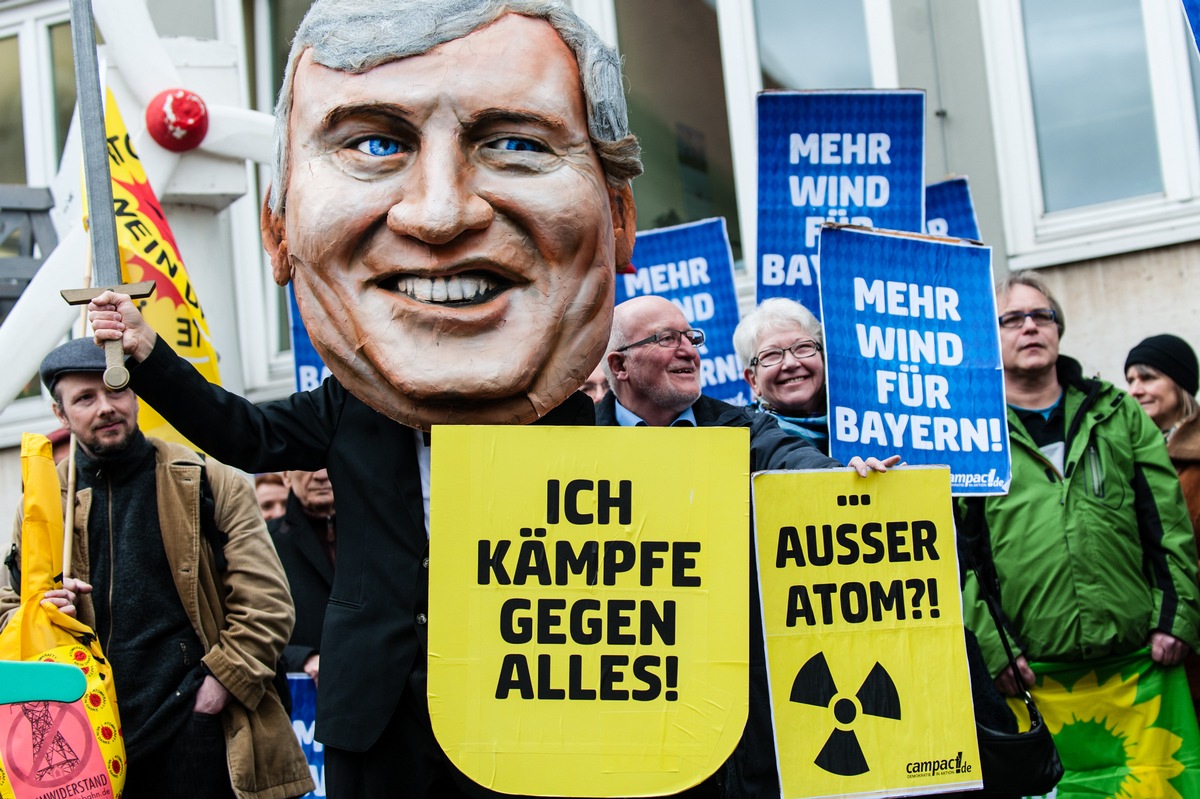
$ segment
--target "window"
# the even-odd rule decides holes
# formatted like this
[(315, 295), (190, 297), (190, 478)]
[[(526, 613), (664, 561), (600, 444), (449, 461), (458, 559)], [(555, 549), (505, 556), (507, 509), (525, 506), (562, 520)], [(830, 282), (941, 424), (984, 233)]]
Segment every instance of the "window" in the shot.
[(0, 105), (8, 110), (0, 124), (0, 183), (24, 184), (26, 174), (20, 65), (19, 40), (17, 34), (0, 37)]
[(633, 182), (639, 229), (652, 229), (717, 216), (725, 217), (735, 261), (741, 261), (741, 243), (716, 8), (702, 0), (617, 0), (615, 7), (619, 48), (624, 61), (630, 124), (642, 143), (645, 174)]
[(49, 25), (47, 29), (52, 67), (55, 153), (61, 153), (64, 148), (71, 119), (76, 101), (76, 89), (73, 59), (73, 45), (69, 21), (64, 21)]
[[(250, 220), (241, 225), (237, 237), (245, 243), (242, 249), (244, 260), (254, 259), (260, 266), (247, 272), (255, 282), (253, 286), (247, 285), (239, 294), (239, 316), (246, 331), (241, 336), (243, 361), (246, 365), (248, 384), (247, 396), (255, 400), (271, 398), (289, 393), (294, 387), (293, 364), (291, 358), (291, 339), (286, 291), (274, 284), (268, 259), (262, 248), (258, 228), (258, 213), (271, 178), (270, 165), (262, 164), (255, 169), (255, 199), (249, 195), (238, 200), (235, 206), (253, 204), (253, 213), (246, 212), (245, 217)], [(267, 113), (273, 113), (294, 31), (311, 4), (311, 0), (252, 0), (242, 20), (246, 36), (246, 62), (253, 106)]]
[[(0, 12), (0, 107), (5, 110), (0, 116), (0, 183), (47, 187), (56, 172), (76, 100), (68, 4), (62, 1), (29, 5)], [(43, 424), (49, 410), (40, 397), (40, 382), (34, 374), (13, 403), (5, 409), (0, 425), (0, 440), (15, 440), (20, 429)], [(46, 253), (31, 250), (30, 229), (10, 218), (5, 240), (0, 241), (0, 257), (29, 256), (44, 257)], [(0, 323), (8, 315), (23, 281), (8, 280), (0, 294)]]
[(1011, 268), (1058, 264), (1200, 238), (1200, 140), (1197, 136), (1195, 59), (1181, 4), (1144, 0), (1024, 0), (1020, 3), (994, 2), (980, 4)]
[(1078, 0), (1024, 0), (1022, 7), (1031, 92), (1045, 211), (1050, 212), (1163, 193), (1143, 19), (1137, 4), (1126, 0), (1087, 0), (1086, 7)]
[(55, 174), (75, 103), (75, 88), (68, 10), (65, 1), (33, 5), (0, 13), (0, 106), (6, 110), (0, 117), (0, 182), (47, 186)]
[[(764, 0), (708, 0), (717, 12), (727, 120), (731, 145), (738, 207), (742, 210), (741, 257), (752, 264), (756, 248), (755, 211), (757, 203), (757, 136), (755, 98), (762, 89), (894, 88), (898, 86), (891, 0)], [(739, 272), (737, 282), (740, 300), (748, 305), (754, 301), (753, 270)], [(736, 233), (736, 223), (730, 219), (731, 238)]]
[[(287, 59), (295, 32), (311, 5), (313, 0), (256, 0), (256, 11), (252, 24), (253, 53), (249, 61), (254, 70), (255, 102), (258, 109), (272, 114), (287, 63)], [(288, 307), (287, 290), (268, 281), (269, 285), (267, 290), (271, 321), (269, 333), (279, 352), (284, 353), (291, 351), (291, 337)], [(263, 165), (258, 172), (264, 195), (271, 176), (269, 166)], [(264, 273), (270, 275), (270, 265), (264, 256)]]
[(829, 3), (825, 0), (755, 0), (754, 7), (763, 89), (790, 89), (873, 88), (865, 11), (861, 3)]

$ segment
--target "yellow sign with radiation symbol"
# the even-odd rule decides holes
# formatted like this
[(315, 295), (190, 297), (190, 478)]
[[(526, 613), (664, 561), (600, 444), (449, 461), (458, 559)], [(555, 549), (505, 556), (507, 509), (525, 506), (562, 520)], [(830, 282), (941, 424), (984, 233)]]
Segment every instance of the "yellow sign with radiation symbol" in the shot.
[(432, 432), (428, 639), (428, 700), (435, 736), (454, 764), (477, 783), (507, 794), (601, 797), (672, 794), (702, 782), (730, 756), (748, 717), (749, 517), (748, 430), (716, 428), (593, 428), (438, 426)]
[(902, 467), (863, 479), (851, 471), (757, 473), (754, 477), (755, 532), (778, 762), (784, 797), (905, 796), (982, 787), (962, 622), (949, 470), (945, 467)]

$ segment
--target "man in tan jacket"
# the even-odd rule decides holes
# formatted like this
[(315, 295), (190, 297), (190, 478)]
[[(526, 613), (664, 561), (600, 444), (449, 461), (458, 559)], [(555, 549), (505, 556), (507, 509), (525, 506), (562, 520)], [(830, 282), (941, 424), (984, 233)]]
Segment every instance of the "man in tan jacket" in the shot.
[[(112, 666), (127, 755), (125, 798), (164, 797), (283, 799), (307, 793), (314, 784), (271, 679), (295, 618), (286, 581), (248, 481), (229, 468), (181, 446), (145, 437), (137, 426), (137, 397), (128, 389), (112, 393), (103, 385), (104, 353), (88, 339), (76, 339), (53, 351), (41, 364), (41, 377), (54, 397), (54, 414), (76, 436), (78, 493), (75, 501), (73, 575), (45, 599), (94, 628)], [(0, 588), (0, 627), (20, 602), (14, 588)]]

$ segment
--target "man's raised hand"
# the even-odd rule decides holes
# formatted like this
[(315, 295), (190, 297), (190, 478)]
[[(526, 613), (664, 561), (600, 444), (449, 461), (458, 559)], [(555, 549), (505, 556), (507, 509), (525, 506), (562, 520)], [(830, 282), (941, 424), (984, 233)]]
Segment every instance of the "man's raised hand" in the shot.
[(139, 362), (147, 358), (153, 349), (157, 336), (128, 295), (105, 290), (88, 304), (88, 317), (94, 331), (95, 342), (102, 347), (106, 341), (119, 340), (126, 355)]

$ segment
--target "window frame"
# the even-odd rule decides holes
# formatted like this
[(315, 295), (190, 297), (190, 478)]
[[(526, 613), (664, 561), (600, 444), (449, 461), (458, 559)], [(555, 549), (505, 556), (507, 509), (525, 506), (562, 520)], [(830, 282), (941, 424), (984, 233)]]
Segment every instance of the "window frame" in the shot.
[[(287, 396), (294, 390), (294, 370), (289, 343), (281, 337), (276, 320), (283, 310), (271, 276), (269, 261), (262, 249), (259, 228), (260, 193), (269, 179), (269, 168), (247, 163), (247, 193), (217, 217), (229, 226), (234, 270), (238, 357), (228, 359), (231, 365), (240, 361), (241, 375), (225, 375), (226, 383), (242, 387), (242, 395), (255, 402)], [(26, 149), (26, 172), (29, 185), (52, 185), (58, 172), (61, 153), (55, 152), (53, 137), (46, 135), (55, 125), (49, 27), (70, 20), (68, 0), (41, 0), (37, 2), (0, 3), (0, 35), (18, 35), (18, 50), (21, 75), (35, 77), (22, 80), (23, 132)], [(16, 445), (23, 430), (56, 428), (58, 424), (49, 410), (50, 397), (43, 387), (42, 396), (13, 400), (0, 414), (0, 446)], [(214, 0), (219, 40), (234, 43), (243, 64), (250, 63), (243, 33), (240, 0)], [(265, 0), (254, 0), (264, 13), (267, 7)], [(271, 87), (268, 104), (273, 102), (275, 88)]]
[[(25, 166), (27, 186), (52, 186), (59, 167), (59, 153), (54, 152), (55, 137), (47, 134), (55, 129), (54, 87), (52, 74), (53, 60), (49, 28), (70, 21), (69, 4), (64, 0), (52, 0), (45, 2), (0, 6), (0, 37), (16, 36), (18, 45), (18, 63), (21, 76), (22, 127), (25, 149)], [(19, 443), (22, 433), (29, 430), (52, 430), (60, 426), (51, 411), (49, 394), (40, 385), (41, 395), (12, 400), (0, 413), (0, 446), (14, 446)]]
[[(238, 320), (240, 353), (245, 384), (244, 396), (255, 403), (285, 397), (296, 389), (290, 337), (280, 336), (280, 316), (286, 319), (287, 309), (280, 299), (273, 280), (270, 261), (262, 247), (259, 220), (263, 199), (271, 178), (271, 165), (246, 162), (247, 192), (227, 209), (230, 220), (236, 283), (236, 315)], [(252, 0), (253, 41), (245, 35), (241, 10), (233, 0), (217, 0), (217, 17), (219, 36), (237, 44), (247, 87), (252, 87), (256, 110), (273, 113), (278, 86), (274, 84), (269, 56), (273, 46), (270, 21), (273, 13), (269, 0)], [(255, 50), (251, 59), (250, 48)]]
[[(750, 266), (757, 262), (757, 143), (756, 98), (762, 87), (762, 82), (753, 3), (745, 0), (708, 0), (716, 8), (726, 100), (727, 122), (730, 134), (736, 202), (738, 206), (743, 259), (748, 268), (736, 270), (736, 280), (740, 301), (746, 308), (753, 305), (755, 269)], [(888, 89), (899, 88), (898, 70), (891, 0), (858, 0), (863, 4), (873, 86), (864, 88)], [(595, 29), (608, 44), (616, 46), (615, 0), (571, 0), (572, 8)]]
[(16, 36), (18, 41), (18, 62), (21, 75), (22, 125), (25, 149), (25, 166), (27, 185), (50, 186), (57, 172), (59, 156), (54, 150), (54, 138), (44, 133), (54, 130), (56, 124), (54, 103), (53, 64), (49, 27), (70, 21), (69, 4), (63, 0), (0, 8), (0, 37)]
[[(742, 236), (743, 257), (749, 268), (740, 273), (738, 285), (739, 300), (746, 309), (754, 306), (757, 254), (758, 155), (756, 98), (763, 88), (753, 0), (716, 0), (726, 87), (727, 105)], [(860, 0), (864, 7), (868, 51), (873, 86), (856, 88), (890, 89), (899, 88), (898, 68), (891, 0)]]
[(994, 124), (1001, 198), (1010, 269), (1050, 266), (1162, 246), (1200, 238), (1200, 143), (1187, 48), (1191, 43), (1181, 4), (1140, 0), (1164, 193), (1053, 212), (1045, 209), (1021, 3), (1004, 0), (981, 0), (980, 10), (990, 105)]

